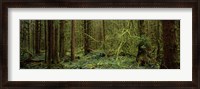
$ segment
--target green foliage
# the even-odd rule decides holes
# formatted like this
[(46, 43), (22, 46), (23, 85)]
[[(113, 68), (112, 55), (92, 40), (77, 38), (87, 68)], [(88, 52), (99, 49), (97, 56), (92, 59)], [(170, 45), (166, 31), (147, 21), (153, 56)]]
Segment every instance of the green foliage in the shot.
[(20, 58), (21, 62), (23, 60), (25, 60), (29, 58), (29, 54), (22, 51), (20, 53)]
[(63, 69), (140, 69), (149, 68), (147, 69), (154, 68), (159, 68), (158, 63), (155, 67), (155, 65), (150, 63), (149, 65), (141, 66), (139, 66), (135, 59), (135, 57), (131, 56), (118, 56), (118, 60), (116, 60), (117, 56), (115, 55), (109, 57), (103, 56), (101, 55), (105, 53), (101, 53), (104, 51), (98, 51), (94, 52), (84, 56), (84, 55), (79, 54), (80, 58), (81, 59), (77, 59), (74, 61), (63, 61), (58, 64), (55, 64), (49, 65), (45, 63), (44, 63), (44, 54), (39, 55), (33, 58), (32, 60), (43, 60), (43, 61), (37, 61), (26, 64), (23, 64), (22, 70), (24, 67), (24, 69), (28, 68), (29, 69)]
[(21, 61), (24, 60), (26, 60), (33, 56), (33, 55), (29, 50), (21, 48), (20, 51), (20, 57)]
[(34, 56), (32, 59), (35, 60), (45, 60), (45, 53), (42, 53), (42, 54)]
[(117, 57), (120, 59), (116, 60), (116, 57), (118, 56), (114, 55), (110, 57), (103, 57), (99, 56), (99, 52), (94, 52), (96, 53), (92, 53), (85, 56), (79, 57), (82, 59), (77, 59), (76, 61), (70, 62), (64, 62), (63, 64), (65, 69), (131, 69), (135, 68), (133, 69), (144, 68), (158, 68), (156, 67), (155, 67), (147, 65), (145, 67), (137, 66), (137, 62), (135, 61), (135, 57), (121, 56)]

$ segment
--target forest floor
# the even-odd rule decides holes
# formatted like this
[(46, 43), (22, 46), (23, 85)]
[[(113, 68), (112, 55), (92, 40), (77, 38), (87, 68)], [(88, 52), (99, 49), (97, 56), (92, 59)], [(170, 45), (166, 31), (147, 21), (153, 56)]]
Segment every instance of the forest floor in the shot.
[(43, 53), (37, 56), (35, 56), (30, 60), (32, 61), (25, 61), (21, 60), (20, 64), (20, 68), (23, 69), (157, 69), (160, 67), (157, 65), (149, 63), (142, 66), (138, 64), (140, 63), (136, 62), (136, 58), (133, 56), (127, 56), (129, 55), (121, 56), (115, 56), (117, 55), (109, 56), (110, 57), (100, 54), (102, 53), (96, 52), (88, 54), (87, 55), (83, 55), (83, 53), (80, 53), (76, 55), (76, 59), (73, 61), (68, 61), (70, 60), (70, 56), (66, 56), (63, 58), (59, 60), (61, 60), (59, 64), (53, 64), (49, 66), (45, 63), (44, 64), (45, 54)]

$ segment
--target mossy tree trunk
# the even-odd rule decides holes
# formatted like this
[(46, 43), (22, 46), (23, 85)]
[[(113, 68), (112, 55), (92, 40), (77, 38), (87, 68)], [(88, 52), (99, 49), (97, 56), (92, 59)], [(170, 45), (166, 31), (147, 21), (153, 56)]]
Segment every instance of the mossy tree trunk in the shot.
[(175, 22), (174, 20), (164, 20), (162, 21), (163, 37), (163, 45), (164, 55), (160, 68), (163, 69), (173, 69), (177, 68), (176, 62), (177, 54), (177, 50), (176, 52), (177, 47), (176, 43)]
[[(144, 34), (144, 20), (140, 20), (138, 21), (138, 25), (139, 35), (141, 39)], [(139, 58), (143, 52), (143, 50), (141, 48), (142, 44), (141, 46), (141, 41), (138, 45), (138, 52), (136, 57), (136, 61), (139, 62)]]

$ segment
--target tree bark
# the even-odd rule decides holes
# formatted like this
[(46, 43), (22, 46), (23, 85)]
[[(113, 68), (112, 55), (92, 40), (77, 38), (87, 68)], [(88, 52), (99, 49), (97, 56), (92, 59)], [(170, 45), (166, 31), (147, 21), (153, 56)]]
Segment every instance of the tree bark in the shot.
[(156, 39), (157, 49), (157, 54), (156, 61), (160, 61), (160, 21), (157, 21), (157, 26), (156, 35), (157, 41)]
[(53, 21), (52, 20), (48, 20), (48, 58), (47, 63), (50, 64), (51, 64), (52, 56), (52, 39), (53, 25)]
[(42, 21), (40, 19), (39, 24), (39, 40), (38, 38), (39, 42), (38, 44), (40, 45), (38, 46), (40, 51), (41, 47), (41, 40), (42, 36), (41, 38), (42, 34)]
[(90, 29), (91, 31), (90, 26), (90, 21), (89, 20), (85, 20), (84, 23), (84, 52), (86, 56), (89, 52), (90, 54), (91, 49), (90, 51), (90, 40), (88, 39), (91, 39), (87, 36), (90, 36)]
[(164, 45), (163, 43), (164, 56), (162, 61), (161, 66), (160, 68), (163, 69), (176, 69), (177, 67), (176, 62), (177, 54), (176, 50), (177, 50), (176, 40), (175, 27), (175, 21), (171, 20), (164, 20), (162, 21), (163, 33), (163, 41)]
[(48, 31), (47, 27), (48, 29), (48, 24), (46, 20), (45, 20), (44, 24), (45, 28), (45, 63), (47, 63), (48, 57)]
[(55, 57), (56, 59), (55, 50), (55, 30), (56, 32), (55, 25), (55, 21), (52, 22), (53, 28), (51, 35), (52, 37), (52, 43), (51, 41), (52, 45), (51, 49), (52, 53), (52, 63), (55, 63)]
[(86, 56), (88, 52), (87, 51), (88, 47), (87, 42), (88, 44), (88, 38), (86, 34), (87, 34), (87, 22), (88, 21), (84, 20), (84, 52)]
[(55, 23), (55, 52), (54, 50), (55, 55), (55, 59), (54, 59), (56, 64), (59, 63), (59, 53), (58, 55), (59, 52), (58, 47), (59, 49), (58, 40), (58, 31), (59, 33), (58, 25), (59, 24)]
[[(34, 23), (32, 26), (33, 27), (32, 32), (32, 51), (34, 55), (35, 53), (35, 27), (36, 27)], [(35, 22), (33, 21), (32, 21), (33, 23)]]
[(145, 33), (144, 30), (144, 20), (139, 20), (139, 34), (141, 38)]
[(64, 33), (64, 31), (65, 27), (64, 29), (65, 23), (64, 19), (63, 21), (62, 19), (60, 22), (60, 57), (64, 57), (65, 53), (64, 39), (65, 38)]
[(27, 25), (29, 26), (27, 27), (28, 29), (27, 28), (28, 33), (27, 37), (28, 35), (28, 41), (27, 39), (28, 43), (27, 46), (28, 44), (28, 50), (30, 50), (30, 25), (29, 27), (30, 23), (29, 25), (30, 21), (28, 21)]
[(36, 50), (36, 55), (40, 54), (39, 43), (39, 29), (38, 24), (39, 26), (38, 21), (37, 19), (35, 22), (35, 27), (36, 25), (35, 30), (35, 49), (36, 47), (35, 52)]

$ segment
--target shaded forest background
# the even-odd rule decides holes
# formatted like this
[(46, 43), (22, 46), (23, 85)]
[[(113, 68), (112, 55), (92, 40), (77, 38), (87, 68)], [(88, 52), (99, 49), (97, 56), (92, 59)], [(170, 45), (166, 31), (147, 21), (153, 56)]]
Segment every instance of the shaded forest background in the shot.
[(180, 20), (20, 20), (20, 68), (23, 69), (180, 69)]

